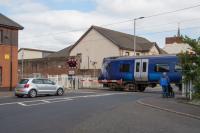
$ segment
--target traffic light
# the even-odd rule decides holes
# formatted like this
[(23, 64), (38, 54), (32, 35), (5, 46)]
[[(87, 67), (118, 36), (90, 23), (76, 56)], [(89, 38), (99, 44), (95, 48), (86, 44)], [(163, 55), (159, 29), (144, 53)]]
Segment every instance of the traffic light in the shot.
[(71, 68), (76, 68), (77, 66), (77, 60), (75, 59), (69, 59), (67, 62), (68, 66)]

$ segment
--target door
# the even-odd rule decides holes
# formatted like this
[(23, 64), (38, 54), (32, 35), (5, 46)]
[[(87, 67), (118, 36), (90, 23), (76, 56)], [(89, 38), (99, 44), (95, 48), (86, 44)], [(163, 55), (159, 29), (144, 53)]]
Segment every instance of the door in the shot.
[(57, 88), (53, 81), (47, 79), (43, 79), (43, 82), (45, 87), (44, 87), (46, 95), (47, 94), (52, 94), (56, 93), (56, 88)]
[(148, 68), (149, 60), (147, 59), (135, 59), (134, 73), (134, 77), (135, 81), (148, 81)]
[(38, 94), (44, 94), (45, 92), (45, 87), (43, 83), (43, 80), (41, 79), (33, 79), (32, 83), (35, 85), (35, 89), (37, 89)]

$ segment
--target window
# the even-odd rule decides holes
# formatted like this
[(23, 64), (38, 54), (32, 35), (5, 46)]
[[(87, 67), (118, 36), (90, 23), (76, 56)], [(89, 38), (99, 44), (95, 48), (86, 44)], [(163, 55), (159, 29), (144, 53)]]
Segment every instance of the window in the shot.
[(2, 76), (3, 78), (2, 73), (2, 67), (0, 67), (0, 86), (2, 83)]
[(125, 56), (129, 56), (131, 54), (129, 52), (125, 52)]
[(21, 79), (19, 83), (20, 84), (27, 84), (29, 80), (27, 79)]
[(154, 71), (157, 72), (169, 72), (169, 65), (167, 64), (156, 64), (154, 68)]
[(175, 67), (175, 72), (179, 72), (182, 71), (182, 68), (180, 64), (176, 64)]
[(147, 62), (143, 62), (143, 72), (146, 72), (147, 66)]
[(130, 64), (122, 64), (120, 67), (120, 72), (129, 72), (130, 66)]
[(3, 43), (3, 30), (0, 30), (0, 44)]
[(43, 84), (43, 83), (42, 79), (33, 79), (32, 83), (37, 84)]
[(136, 53), (137, 56), (141, 55), (139, 54), (141, 53)]
[(45, 79), (43, 80), (44, 84), (53, 84), (53, 82), (49, 80)]
[(139, 72), (140, 70), (140, 62), (137, 62), (136, 65), (136, 72)]

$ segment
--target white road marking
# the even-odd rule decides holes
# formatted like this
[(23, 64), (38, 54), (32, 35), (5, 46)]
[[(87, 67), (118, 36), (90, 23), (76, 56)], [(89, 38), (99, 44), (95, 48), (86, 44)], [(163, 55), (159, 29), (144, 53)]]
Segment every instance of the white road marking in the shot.
[[(104, 96), (117, 95), (122, 94), (126, 94), (129, 92), (125, 92), (121, 93), (107, 93), (92, 95), (79, 96), (67, 97), (55, 98), (47, 99), (33, 100), (27, 101), (15, 102), (5, 103), (1, 103), (0, 106), (8, 105), (19, 104), (17, 105), (27, 106), (31, 106), (45, 104), (54, 103), (58, 102), (69, 101), (80, 98), (85, 98), (100, 97)], [(40, 103), (35, 103), (38, 102)]]

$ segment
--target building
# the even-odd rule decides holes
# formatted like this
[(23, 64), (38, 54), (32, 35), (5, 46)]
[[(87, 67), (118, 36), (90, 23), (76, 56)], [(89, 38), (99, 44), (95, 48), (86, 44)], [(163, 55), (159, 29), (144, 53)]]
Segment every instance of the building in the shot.
[[(134, 55), (134, 46), (133, 44), (134, 40), (134, 36), (132, 35), (116, 31), (100, 27), (95, 26), (91, 26), (86, 32), (72, 47), (69, 55), (72, 56), (81, 55), (82, 59), (81, 58), (82, 61), (80, 65), (80, 69), (101, 69), (102, 63), (104, 58), (108, 57), (117, 56), (130, 56)], [(163, 52), (158, 46), (155, 42), (150, 41), (145, 38), (136, 36), (136, 54), (139, 55), (155, 55), (162, 54)]]
[(6, 90), (10, 89), (10, 90), (14, 87), (15, 87), (18, 81), (17, 76), (18, 61), (17, 60), (18, 42), (18, 30), (22, 30), (23, 28), (23, 27), (7, 17), (0, 13), (0, 89)]
[[(133, 44), (134, 36), (129, 34), (124, 33), (96, 26), (91, 26), (78, 40), (75, 44), (61, 50), (46, 57), (42, 59), (26, 60), (26, 62), (29, 62), (30, 68), (28, 73), (38, 73), (42, 72), (42, 74), (62, 74), (60, 73), (67, 74), (72, 73), (84, 75), (85, 74), (93, 75), (94, 72), (97, 75), (100, 71), (102, 65), (103, 59), (107, 57), (118, 56), (132, 56), (134, 53), (134, 46)], [(144, 38), (136, 36), (136, 55), (151, 55), (166, 54), (162, 49), (161, 50), (155, 42), (152, 42)], [(76, 69), (70, 70), (66, 62), (71, 57), (76, 59), (78, 62)], [(48, 62), (48, 67), (43, 63)], [(62, 72), (58, 70), (62, 68)], [(37, 63), (37, 67), (36, 66)]]
[(165, 51), (169, 54), (178, 54), (183, 52), (183, 53), (187, 51), (191, 51), (191, 47), (187, 44), (183, 42), (181, 37), (180, 36), (176, 36), (174, 37), (167, 37), (165, 41), (165, 45), (163, 49)]
[(25, 48), (20, 48), (18, 51), (18, 60), (27, 59), (31, 59), (42, 58), (46, 57), (51, 54), (56, 52), (54, 51), (41, 50), (37, 49)]

